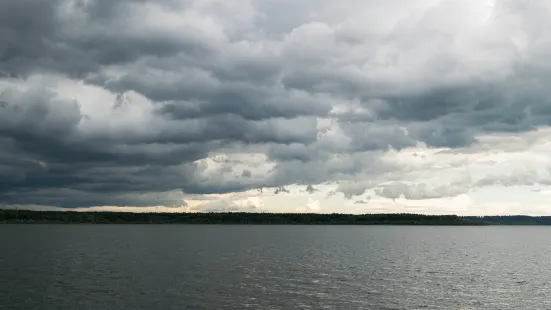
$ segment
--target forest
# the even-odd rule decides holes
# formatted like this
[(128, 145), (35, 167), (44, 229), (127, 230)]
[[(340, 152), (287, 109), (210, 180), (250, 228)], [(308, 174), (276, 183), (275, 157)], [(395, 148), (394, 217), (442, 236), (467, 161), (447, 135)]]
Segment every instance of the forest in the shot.
[(112, 224), (275, 224), (298, 225), (551, 225), (551, 216), (542, 216), (538, 217), (526, 216), (483, 216), (432, 215), (410, 214), (364, 214), (360, 215), (344, 214), (280, 213), (141, 213), (119, 212), (87, 212), (65, 211), (0, 210), (0, 223), (20, 223), (24, 224), (41, 223), (69, 223)]

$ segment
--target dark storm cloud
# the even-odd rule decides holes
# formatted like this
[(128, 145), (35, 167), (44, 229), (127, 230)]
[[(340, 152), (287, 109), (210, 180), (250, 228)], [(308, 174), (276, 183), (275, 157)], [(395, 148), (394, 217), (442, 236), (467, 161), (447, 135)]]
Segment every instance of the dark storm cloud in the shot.
[[(4, 94), (7, 104), (2, 107), (0, 133), (4, 137), (2, 151), (2, 164), (0, 173), (5, 181), (0, 183), (0, 189), (7, 203), (28, 203), (61, 205), (65, 207), (73, 207), (133, 201), (131, 197), (115, 198), (126, 193), (136, 193), (136, 199), (132, 205), (143, 205), (157, 200), (145, 200), (137, 195), (141, 192), (163, 192), (178, 189), (191, 193), (220, 193), (242, 190), (260, 185), (252, 181), (204, 181), (196, 174), (197, 168), (193, 161), (207, 156), (207, 152), (221, 143), (233, 143), (238, 140), (247, 143), (307, 143), (315, 140), (316, 134), (312, 120), (299, 118), (289, 119), (275, 119), (249, 122), (232, 115), (215, 116), (207, 120), (201, 119), (173, 122), (166, 120), (158, 124), (156, 134), (125, 136), (115, 139), (100, 132), (93, 135), (82, 132), (78, 126), (83, 119), (78, 106), (75, 102), (60, 101), (47, 91)], [(39, 190), (72, 189), (61, 194), (50, 193), (46, 196), (41, 194), (34, 198), (31, 192)], [(243, 178), (250, 178), (244, 173)]]
[(82, 117), (77, 103), (68, 101), (56, 100), (54, 93), (43, 89), (39, 89), (23, 93), (11, 92), (5, 92), (1, 95), (3, 100), (3, 104), (0, 108), (0, 132), (5, 134), (16, 135), (14, 134), (31, 135), (56, 136), (69, 134), (76, 128)]
[[(132, 15), (136, 7), (143, 5), (143, 1), (130, 0), (118, 1), (103, 1), (55, 0), (51, 1), (7, 0), (0, 3), (0, 55), (0, 62), (4, 71), (16, 75), (24, 75), (42, 71), (61, 72), (74, 76), (83, 77), (105, 65), (128, 63), (144, 56), (166, 57), (178, 53), (207, 56), (212, 47), (207, 42), (199, 40), (192, 35), (175, 38), (168, 34), (151, 29), (148, 33), (136, 27), (138, 21)], [(167, 4), (167, 1), (161, 1), (159, 5)]]
[(233, 114), (240, 115), (244, 118), (250, 120), (258, 120), (277, 117), (286, 118), (295, 118), (299, 116), (325, 116), (330, 110), (330, 106), (307, 96), (294, 98), (285, 92), (278, 92), (262, 90), (257, 86), (250, 85), (245, 87), (233, 87), (233, 89), (219, 89), (216, 93), (203, 96), (197, 96), (185, 98), (192, 101), (171, 101), (166, 103), (159, 109), (159, 113), (165, 114), (174, 119), (185, 119), (196, 118), (208, 115)]
[[(473, 144), (480, 134), (502, 132), (515, 133), (551, 125), (550, 67), (547, 63), (551, 52), (547, 31), (551, 15), (545, 4), (498, 1), (489, 23), (472, 27), (480, 21), (459, 19), (475, 16), (456, 11), (462, 2), (446, 1), (423, 9), (423, 15), (413, 15), (411, 1), (381, 1), (382, 9), (374, 10), (370, 2), (348, 0), (341, 6), (329, 1), (272, 1), (238, 2), (164, 1), (54, 0), (49, 1), (7, 0), (0, 2), (0, 203), (34, 203), (73, 207), (106, 204), (172, 204), (176, 198), (167, 192), (222, 193), (266, 186), (280, 187), (291, 183), (307, 185), (350, 178), (361, 173), (376, 178), (399, 168), (380, 159), (390, 147), (399, 150), (422, 143), (430, 147), (464, 147)], [(77, 81), (114, 95), (109, 112), (102, 111), (105, 98), (85, 103), (63, 97), (45, 81), (33, 82), (31, 76), (45, 73), (60, 79)], [(196, 161), (219, 149), (265, 153), (274, 165), (268, 173), (257, 173), (253, 164), (240, 170), (227, 166), (215, 168)], [(426, 188), (394, 183), (380, 192), (386, 197), (424, 198)], [(346, 197), (365, 192), (366, 187), (341, 186)], [(229, 210), (236, 206), (211, 205), (204, 210)], [(148, 104), (125, 99), (126, 94), (139, 97)], [(429, 197), (450, 194), (439, 187)], [(331, 119), (331, 124), (323, 128), (317, 119)]]
[(163, 129), (161, 133), (148, 135), (141, 137), (136, 137), (136, 142), (145, 143), (184, 143), (219, 140), (228, 141), (241, 141), (247, 143), (291, 143), (295, 142), (300, 143), (307, 143), (312, 142), (316, 139), (315, 120), (307, 118), (281, 119), (272, 119), (260, 121), (248, 121), (238, 116), (228, 114), (210, 117), (177, 121), (171, 121), (165, 120), (163, 124), (158, 125)]

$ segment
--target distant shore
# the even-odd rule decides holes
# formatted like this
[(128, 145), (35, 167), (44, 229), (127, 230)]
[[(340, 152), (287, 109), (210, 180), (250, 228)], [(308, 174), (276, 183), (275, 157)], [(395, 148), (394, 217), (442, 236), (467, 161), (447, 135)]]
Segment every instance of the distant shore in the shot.
[(434, 225), (457, 226), (506, 225), (551, 225), (551, 216), (485, 216), (481, 217), (475, 216), (403, 214), (364, 214), (360, 215), (344, 214), (278, 213), (141, 213), (119, 212), (88, 212), (64, 211), (0, 210), (0, 224), (43, 224), (47, 223), (70, 224), (84, 223), (93, 224), (245, 224), (282, 225)]

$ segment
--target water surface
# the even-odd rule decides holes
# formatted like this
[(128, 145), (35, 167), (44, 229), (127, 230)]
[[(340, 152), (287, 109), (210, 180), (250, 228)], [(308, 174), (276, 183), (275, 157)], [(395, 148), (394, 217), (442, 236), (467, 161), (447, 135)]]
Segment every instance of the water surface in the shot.
[(551, 227), (502, 227), (333, 226), (145, 225), (83, 225), (0, 225), (0, 309), (242, 309), (247, 307), (259, 309), (337, 309), (551, 309)]

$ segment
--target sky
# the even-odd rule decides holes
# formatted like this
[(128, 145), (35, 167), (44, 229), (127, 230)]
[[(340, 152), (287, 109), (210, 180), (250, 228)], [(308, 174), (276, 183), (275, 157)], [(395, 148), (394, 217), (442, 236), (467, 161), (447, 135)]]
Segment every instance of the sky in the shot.
[(305, 0), (299, 1), (283, 0), (0, 0), (0, 207), (45, 210), (105, 210), (175, 212), (258, 212), (371, 213), (406, 212), (430, 214), (491, 215), (514, 214), (551, 215), (551, 31), (551, 2), (538, 0)]

